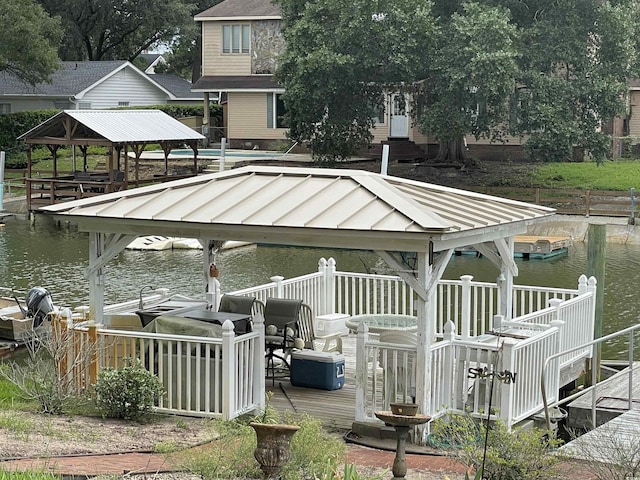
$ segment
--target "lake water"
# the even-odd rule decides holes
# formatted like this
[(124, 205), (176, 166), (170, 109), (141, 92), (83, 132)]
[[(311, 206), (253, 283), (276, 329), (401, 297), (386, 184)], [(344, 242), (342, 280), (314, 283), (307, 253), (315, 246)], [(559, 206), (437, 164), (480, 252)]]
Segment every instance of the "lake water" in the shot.
[[(8, 220), (0, 230), (0, 287), (11, 287), (24, 292), (36, 284), (49, 289), (56, 304), (74, 306), (88, 303), (88, 288), (84, 273), (88, 263), (88, 235), (71, 228), (60, 227), (47, 217), (37, 214), (35, 226), (24, 220)], [(287, 278), (316, 271), (319, 258), (335, 258), (339, 270), (360, 272), (386, 269), (382, 260), (372, 252), (282, 247), (251, 246), (223, 251), (218, 258), (222, 291), (229, 291), (269, 282), (272, 275), (280, 275)], [(105, 301), (111, 303), (137, 298), (141, 286), (169, 287), (171, 291), (196, 296), (203, 295), (202, 250), (135, 251), (125, 250), (105, 267), (106, 282)], [(603, 333), (607, 334), (637, 323), (640, 316), (640, 290), (636, 291), (636, 284), (640, 284), (640, 246), (608, 244), (606, 251), (605, 296)], [(569, 250), (568, 255), (542, 260), (517, 260), (520, 274), (515, 283), (526, 285), (540, 285), (563, 288), (576, 288), (578, 278), (586, 269), (587, 257), (586, 244), (576, 243)], [(467, 255), (454, 257), (445, 271), (445, 278), (454, 279), (465, 274), (473, 275), (475, 280), (494, 282), (499, 271), (487, 260)], [(626, 355), (624, 340), (606, 346), (607, 357)]]

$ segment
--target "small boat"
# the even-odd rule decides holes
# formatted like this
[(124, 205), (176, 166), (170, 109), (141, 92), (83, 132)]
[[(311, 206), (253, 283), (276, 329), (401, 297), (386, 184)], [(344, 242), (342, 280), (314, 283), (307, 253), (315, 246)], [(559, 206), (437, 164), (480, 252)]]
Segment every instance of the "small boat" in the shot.
[(23, 344), (36, 338), (48, 336), (51, 329), (49, 314), (56, 310), (53, 304), (50, 293), (44, 287), (33, 287), (26, 293), (24, 307), (12, 289), (0, 288), (0, 347), (7, 343), (16, 345)]
[[(202, 245), (198, 240), (193, 238), (171, 237), (156, 235), (138, 237), (126, 246), (127, 249), (136, 250), (146, 250), (157, 251), (173, 249), (203, 249)], [(225, 250), (250, 245), (252, 243), (239, 241), (225, 241), (222, 250)]]

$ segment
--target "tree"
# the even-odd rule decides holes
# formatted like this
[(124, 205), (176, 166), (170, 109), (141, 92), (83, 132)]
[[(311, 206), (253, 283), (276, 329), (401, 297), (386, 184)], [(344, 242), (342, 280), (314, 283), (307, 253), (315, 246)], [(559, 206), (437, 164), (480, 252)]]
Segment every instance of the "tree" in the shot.
[[(345, 155), (366, 140), (375, 96), (385, 89), (408, 92), (413, 102), (413, 121), (427, 134), (436, 138), (440, 146), (439, 159), (464, 160), (463, 138), (466, 134), (504, 142), (507, 134), (525, 136), (530, 156), (546, 160), (571, 159), (574, 150), (600, 158), (605, 154), (610, 139), (600, 131), (600, 124), (622, 112), (628, 78), (640, 76), (637, 35), (640, 25), (640, 4), (633, 0), (528, 0), (492, 0), (478, 3), (453, 0), (439, 0), (394, 4), (381, 1), (374, 8), (356, 0), (347, 7), (334, 0), (281, 0), (287, 46), (278, 74), (285, 87), (291, 138), (325, 149), (342, 148), (340, 155)], [(383, 13), (382, 21), (370, 21), (376, 13)], [(375, 24), (390, 27), (377, 31)], [(346, 142), (353, 148), (343, 148)]]
[[(201, 25), (200, 22), (195, 22), (192, 20), (181, 27), (169, 46), (169, 51), (165, 56), (167, 64), (157, 69), (157, 73), (173, 73), (190, 80), (194, 82), (201, 76), (202, 50)], [(221, 0), (189, 0), (192, 17), (223, 1)]]
[(438, 160), (465, 160), (463, 141), (465, 134), (473, 134), (476, 138), (487, 137), (497, 140), (505, 136), (509, 118), (508, 100), (514, 89), (518, 70), (516, 61), (518, 54), (516, 43), (518, 36), (516, 26), (510, 23), (510, 10), (499, 6), (495, 7), (472, 3), (461, 4), (459, 10), (450, 10), (456, 2), (444, 2), (437, 13), (440, 33), (435, 49), (419, 60), (429, 64), (425, 79), (419, 86), (414, 97), (414, 115), (423, 132), (435, 137), (439, 144)]
[(59, 15), (62, 19), (65, 32), (64, 41), (59, 55), (65, 60), (111, 60), (126, 59), (131, 61), (148, 48), (173, 40), (182, 25), (193, 21), (190, 15), (189, 5), (182, 0), (39, 0), (43, 7), (52, 15)]
[(531, 157), (549, 161), (570, 160), (587, 154), (598, 160), (604, 158), (610, 148), (610, 138), (600, 131), (601, 122), (609, 120), (624, 112), (624, 102), (629, 78), (638, 76), (639, 71), (637, 35), (640, 16), (638, 2), (612, 2), (573, 0), (561, 2), (538, 1), (527, 11), (516, 12), (516, 21), (523, 27), (522, 52), (518, 82), (522, 86), (513, 97), (518, 123), (513, 126), (515, 131), (531, 135), (526, 146)]
[(0, 31), (0, 71), (7, 71), (34, 85), (47, 79), (49, 75), (57, 69), (59, 61), (57, 50), (62, 37), (62, 31), (59, 19), (50, 17), (39, 5), (30, 0), (0, 0), (0, 23), (2, 27)]
[(283, 10), (284, 32), (287, 48), (280, 60), (277, 77), (286, 87), (284, 96), (287, 112), (285, 119), (292, 139), (309, 145), (316, 160), (333, 161), (352, 155), (371, 141), (371, 129), (382, 104), (382, 98), (386, 85), (401, 83), (408, 84), (421, 78), (423, 74), (420, 63), (415, 61), (421, 49), (429, 48), (436, 26), (430, 11), (430, 3), (410, 0), (384, 0), (375, 4), (367, 0), (353, 0), (347, 8), (342, 0), (307, 2), (296, 0), (280, 0)]

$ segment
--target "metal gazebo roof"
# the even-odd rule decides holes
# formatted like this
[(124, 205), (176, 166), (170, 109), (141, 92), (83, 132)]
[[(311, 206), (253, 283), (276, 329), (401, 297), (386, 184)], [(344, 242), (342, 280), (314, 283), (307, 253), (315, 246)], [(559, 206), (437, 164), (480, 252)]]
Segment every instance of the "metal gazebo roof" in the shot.
[(88, 145), (110, 145), (139, 144), (147, 142), (197, 142), (205, 137), (160, 110), (144, 110), (66, 110), (57, 114), (20, 136), (19, 138), (29, 144)]
[(42, 212), (61, 215), (78, 224), (81, 230), (139, 235), (167, 233), (188, 237), (246, 241), (264, 243), (344, 248), (425, 252), (431, 248), (436, 251), (489, 241), (525, 233), (528, 224), (539, 221), (555, 212), (549, 208), (461, 190), (358, 170), (313, 168), (269, 167), (250, 166), (219, 173), (201, 176), (40, 208)]

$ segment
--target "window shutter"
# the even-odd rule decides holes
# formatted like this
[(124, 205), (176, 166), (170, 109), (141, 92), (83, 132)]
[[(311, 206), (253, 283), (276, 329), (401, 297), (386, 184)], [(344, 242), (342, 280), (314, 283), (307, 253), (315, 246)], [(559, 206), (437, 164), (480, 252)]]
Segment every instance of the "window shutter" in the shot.
[(267, 96), (267, 128), (274, 128), (274, 114), (273, 116), (274, 94), (272, 93), (268, 93)]

